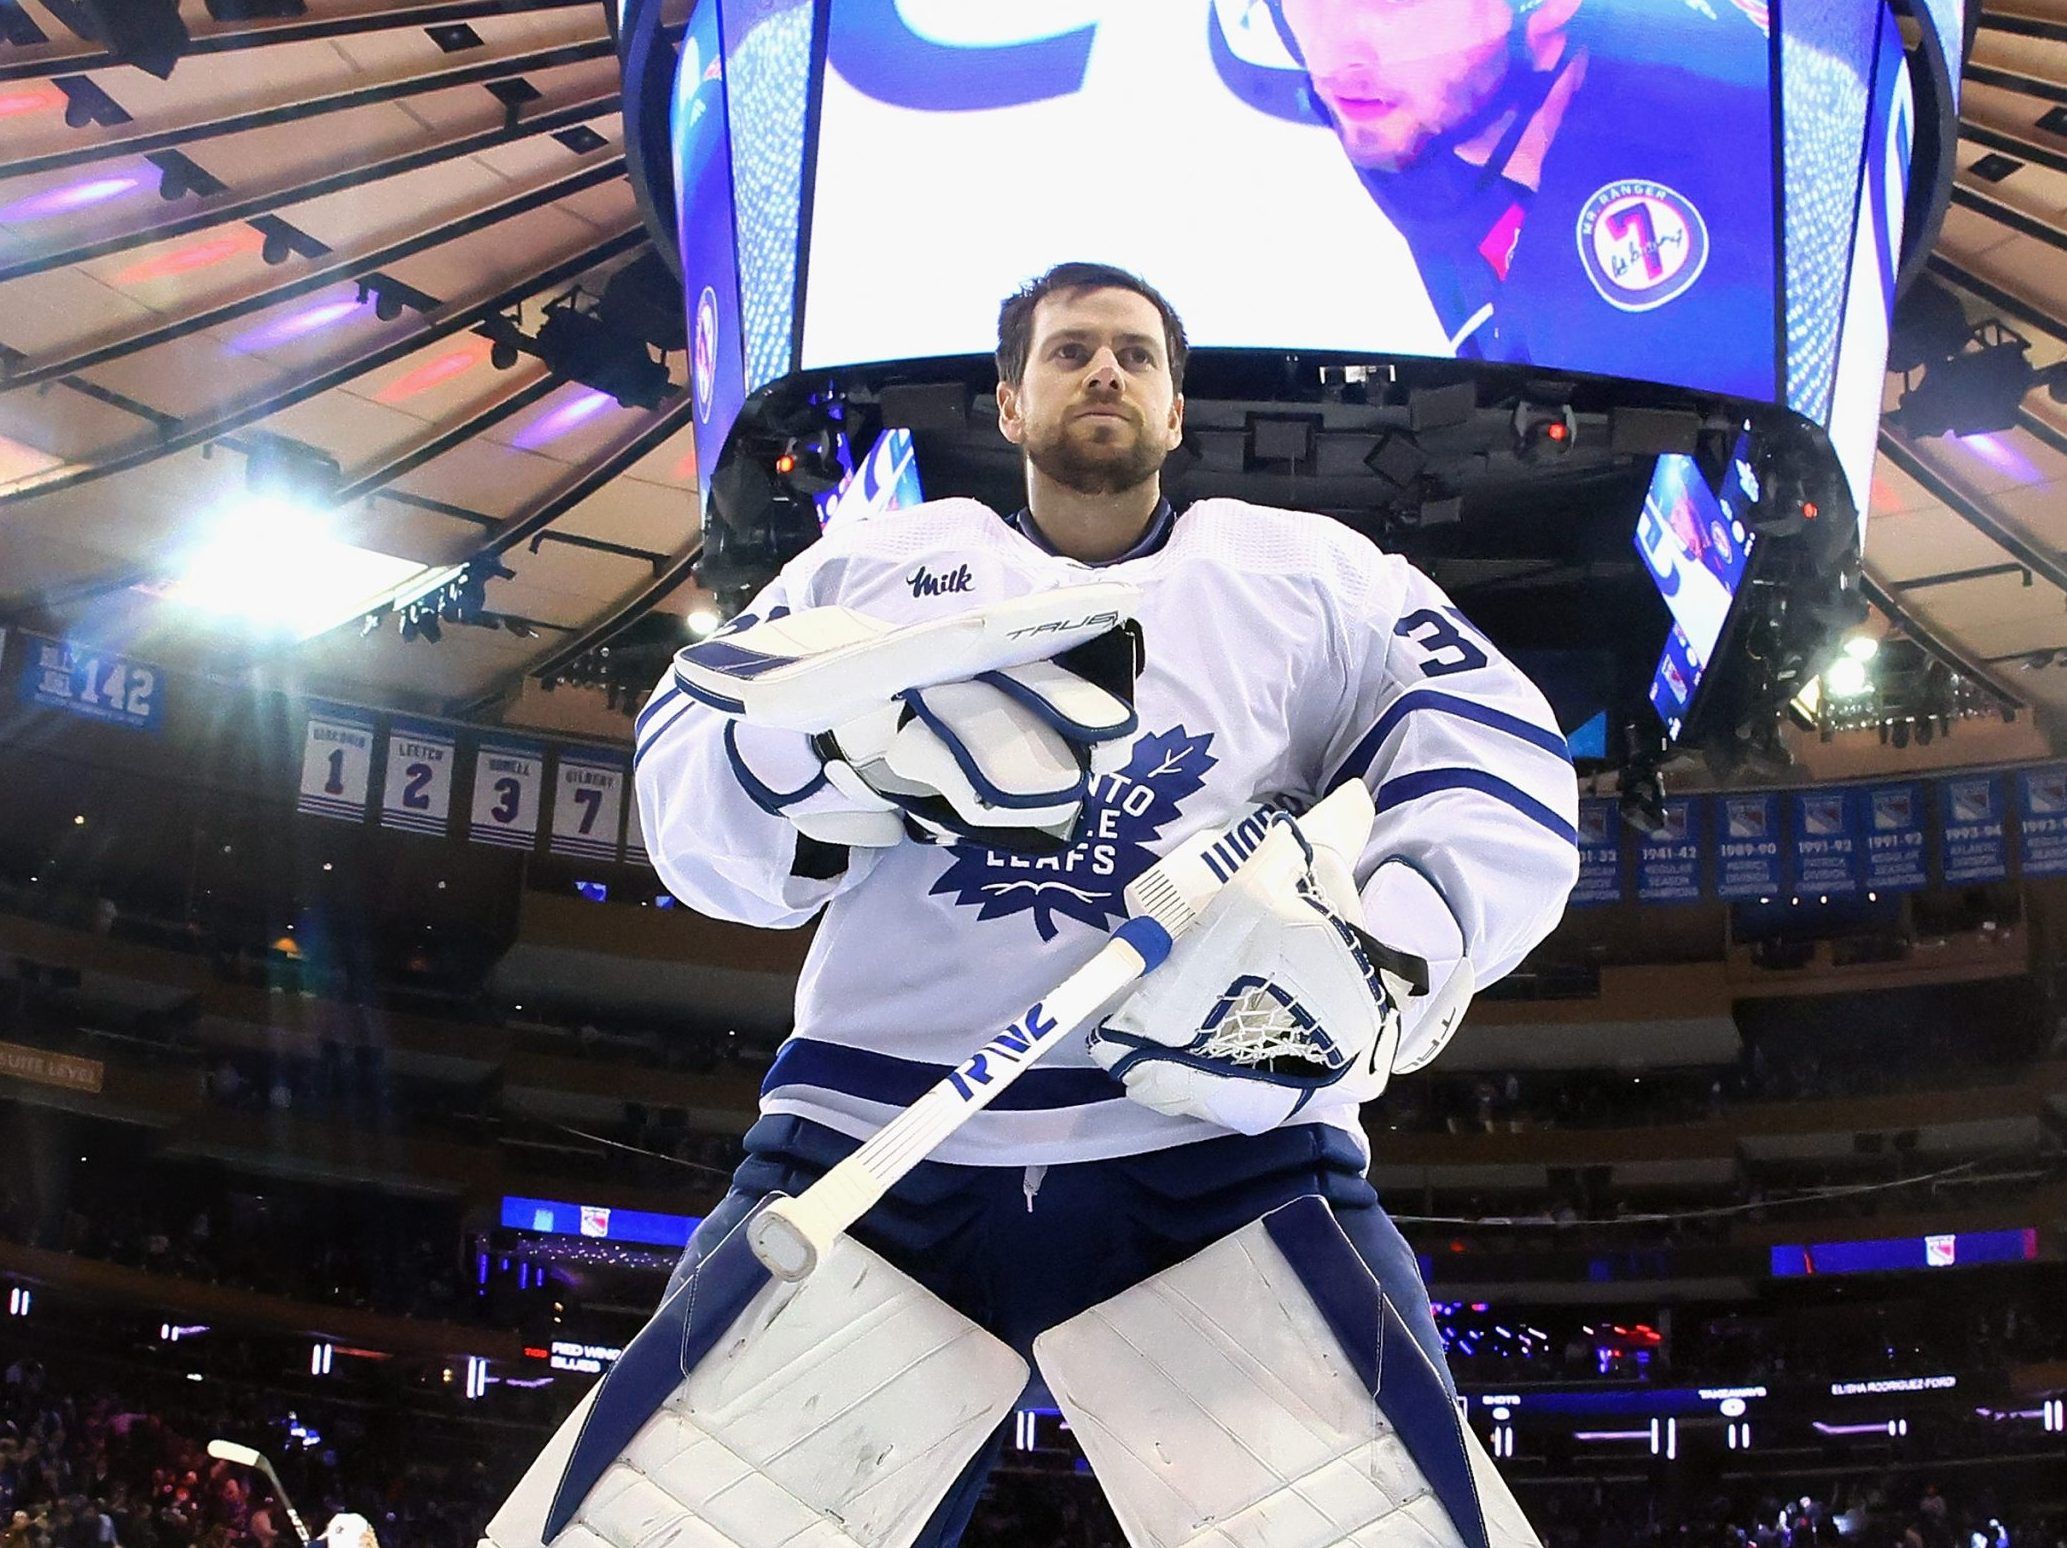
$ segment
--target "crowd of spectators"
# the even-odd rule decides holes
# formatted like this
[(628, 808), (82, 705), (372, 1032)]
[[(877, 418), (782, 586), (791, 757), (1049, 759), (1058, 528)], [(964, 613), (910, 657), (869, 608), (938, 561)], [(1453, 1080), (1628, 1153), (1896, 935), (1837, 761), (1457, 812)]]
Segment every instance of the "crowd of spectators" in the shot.
[(0, 1543), (6, 1548), (294, 1548), (296, 1540), (282, 1505), (259, 1475), (206, 1454), (207, 1440), (219, 1436), (255, 1446), (276, 1464), (294, 1507), (317, 1532), (333, 1511), (350, 1510), (371, 1520), (384, 1548), (474, 1548), (481, 1527), (507, 1487), (508, 1461), (492, 1467), (482, 1446), (473, 1457), (429, 1447), (390, 1417), (324, 1414), (319, 1425), (254, 1392), (198, 1387), (183, 1390), (143, 1379), (137, 1390), (119, 1391), (74, 1372), (53, 1376), (37, 1359), (0, 1351)]

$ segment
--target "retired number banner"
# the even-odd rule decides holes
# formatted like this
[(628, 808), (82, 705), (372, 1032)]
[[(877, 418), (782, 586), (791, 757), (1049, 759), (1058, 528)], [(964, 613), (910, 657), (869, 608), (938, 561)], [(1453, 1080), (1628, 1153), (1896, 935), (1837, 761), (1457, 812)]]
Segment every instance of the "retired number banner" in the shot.
[(469, 829), (471, 840), (484, 844), (527, 850), (534, 847), (539, 828), (544, 783), (545, 749), (539, 744), (505, 740), (481, 743), (476, 750)]
[(363, 822), (370, 793), (371, 766), (377, 731), (372, 716), (340, 707), (312, 705), (309, 710), (297, 809), (306, 814), (337, 820)]
[(449, 823), (456, 752), (454, 736), (443, 728), (397, 719), (390, 723), (381, 818), (382, 826), (429, 835), (444, 835)]
[(550, 851), (555, 854), (615, 862), (619, 854), (618, 840), (625, 775), (623, 763), (603, 750), (571, 749), (559, 753), (551, 824)]

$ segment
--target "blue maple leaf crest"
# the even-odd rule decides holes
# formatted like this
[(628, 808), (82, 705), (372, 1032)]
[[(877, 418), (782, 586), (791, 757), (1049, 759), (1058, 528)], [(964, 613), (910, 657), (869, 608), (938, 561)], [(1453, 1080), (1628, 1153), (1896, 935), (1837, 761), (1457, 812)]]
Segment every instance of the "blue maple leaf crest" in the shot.
[(1218, 761), (1207, 750), (1214, 734), (1189, 735), (1181, 726), (1138, 739), (1123, 771), (1094, 777), (1081, 840), (1063, 854), (1030, 858), (968, 843), (951, 847), (951, 863), (929, 893), (953, 893), (957, 904), (977, 907), (979, 921), (1030, 912), (1041, 940), (1054, 940), (1064, 917), (1103, 931), (1126, 916), (1123, 889), (1158, 858), (1148, 846), (1179, 813), (1183, 802), (1203, 786), (1205, 773)]

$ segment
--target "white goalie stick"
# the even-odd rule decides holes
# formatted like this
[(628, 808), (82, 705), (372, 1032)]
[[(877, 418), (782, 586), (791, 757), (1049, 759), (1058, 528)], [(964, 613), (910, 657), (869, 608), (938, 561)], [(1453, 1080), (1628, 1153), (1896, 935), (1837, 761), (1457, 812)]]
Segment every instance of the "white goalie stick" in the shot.
[[(1233, 873), (1253, 844), (1237, 844), (1231, 834), (1209, 833), (1178, 846), (1125, 890), (1133, 911), (1097, 954), (800, 1195), (773, 1198), (746, 1222), (747, 1239), (755, 1257), (776, 1277), (793, 1283), (810, 1275), (824, 1253), (919, 1162), (1011, 1085), (1023, 1072), (1127, 985), (1161, 965), (1174, 942), (1192, 929), (1211, 898)], [(1298, 818), (1300, 829), (1311, 844), (1332, 850), (1353, 865), (1376, 820), (1371, 795), (1363, 782), (1351, 779)]]

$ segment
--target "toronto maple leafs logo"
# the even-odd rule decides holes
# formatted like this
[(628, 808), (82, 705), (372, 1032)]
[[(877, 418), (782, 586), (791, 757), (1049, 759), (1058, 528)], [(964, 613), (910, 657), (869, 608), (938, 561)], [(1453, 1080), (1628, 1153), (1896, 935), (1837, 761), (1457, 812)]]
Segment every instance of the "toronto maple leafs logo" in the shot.
[(1205, 773), (1219, 761), (1207, 751), (1213, 733), (1189, 736), (1181, 726), (1137, 740), (1124, 770), (1092, 778), (1083, 838), (1066, 853), (1031, 858), (976, 845), (955, 845), (948, 869), (929, 891), (933, 894), (953, 893), (957, 904), (978, 906), (979, 921), (1028, 912), (1042, 941), (1055, 939), (1062, 917), (1104, 930), (1126, 916), (1123, 890), (1158, 858), (1147, 846), (1178, 816), (1183, 802), (1203, 786)]

